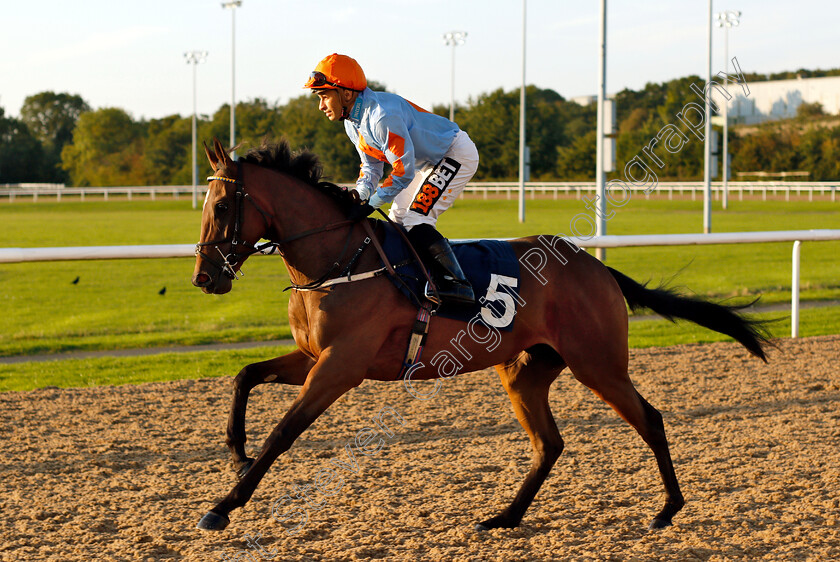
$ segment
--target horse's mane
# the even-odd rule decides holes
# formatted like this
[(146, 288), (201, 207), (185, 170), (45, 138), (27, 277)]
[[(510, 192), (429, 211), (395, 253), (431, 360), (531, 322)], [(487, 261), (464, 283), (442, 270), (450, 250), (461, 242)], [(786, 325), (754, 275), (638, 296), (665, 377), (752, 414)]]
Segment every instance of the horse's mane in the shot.
[(317, 156), (307, 150), (292, 151), (287, 140), (282, 139), (278, 142), (271, 142), (263, 139), (261, 146), (250, 149), (245, 155), (240, 157), (239, 161), (253, 164), (290, 175), (317, 189), (329, 196), (345, 210), (352, 204), (348, 191), (333, 183), (322, 180), (323, 168)]

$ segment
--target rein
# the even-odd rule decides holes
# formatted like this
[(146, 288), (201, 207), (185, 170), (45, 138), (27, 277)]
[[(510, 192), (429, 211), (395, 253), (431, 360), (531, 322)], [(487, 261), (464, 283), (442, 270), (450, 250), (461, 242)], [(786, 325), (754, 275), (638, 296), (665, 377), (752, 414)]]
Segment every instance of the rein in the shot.
[[(302, 291), (310, 291), (320, 288), (328, 281), (331, 274), (340, 267), (340, 263), (348, 250), (354, 229), (350, 229), (341, 252), (338, 257), (324, 274), (318, 279), (304, 285), (300, 285), (293, 283), (288, 287), (284, 288), (284, 292), (290, 289)], [(345, 269), (345, 271), (349, 271), (371, 240), (369, 236), (362, 243)], [(316, 232), (308, 231), (302, 234), (308, 235)], [(304, 236), (299, 236), (294, 239), (302, 238)], [(352, 224), (352, 221), (345, 221)]]
[[(409, 240), (403, 227), (397, 224), (385, 213), (380, 209), (376, 209), (395, 229), (399, 234), (409, 249), (417, 265), (425, 277), (431, 293), (434, 297), (435, 304), (439, 306), (441, 301), (437, 288), (422, 260), (410, 240)], [(384, 257), (384, 252), (379, 246), (377, 248), (387, 265), (387, 258)]]
[[(293, 284), (285, 288), (284, 291), (291, 289), (302, 291), (311, 291), (339, 284), (348, 283), (381, 276), (386, 273), (402, 283), (401, 277), (397, 274), (396, 269), (409, 264), (411, 260), (395, 265), (391, 264), (374, 231), (367, 219), (361, 221), (367, 236), (339, 277), (329, 278), (330, 274), (340, 267), (340, 262), (346, 252), (349, 243), (348, 239), (339, 257), (335, 261), (328, 271), (317, 280), (305, 285), (299, 285)], [(440, 306), (441, 300), (435, 284), (422, 260), (408, 238), (403, 227), (392, 221), (389, 216), (380, 209), (376, 210), (391, 224), (403, 239), (410, 251), (413, 258), (426, 280), (430, 295), (426, 295), (434, 305), (432, 313)], [(372, 243), (384, 265), (377, 269), (357, 274), (350, 273), (357, 260), (366, 247)], [(423, 307), (423, 300), (415, 294), (415, 300), (418, 307)]]

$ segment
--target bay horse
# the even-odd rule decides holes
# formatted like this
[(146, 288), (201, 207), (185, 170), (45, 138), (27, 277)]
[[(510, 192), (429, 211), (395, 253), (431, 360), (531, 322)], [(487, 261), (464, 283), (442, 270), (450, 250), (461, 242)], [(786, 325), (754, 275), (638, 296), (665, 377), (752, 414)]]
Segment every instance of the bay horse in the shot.
[[(565, 368), (631, 425), (653, 451), (665, 490), (665, 504), (648, 526), (653, 529), (667, 527), (684, 503), (671, 458), (662, 415), (637, 392), (628, 374), (628, 309), (648, 308), (669, 319), (683, 318), (736, 339), (754, 356), (766, 361), (764, 348), (769, 342), (760, 321), (739, 315), (739, 307), (713, 303), (663, 288), (651, 289), (608, 267), (584, 251), (571, 251), (567, 243), (561, 260), (534, 236), (509, 241), (519, 259), (540, 250), (547, 257), (538, 274), (522, 275), (519, 296), (526, 305), (518, 308), (513, 328), (492, 348), (472, 345), (457, 373), (468, 373), (494, 366), (510, 398), (516, 417), (529, 436), (532, 449), (531, 468), (511, 503), (498, 514), (477, 524), (475, 529), (516, 528), (565, 446), (548, 404), (549, 386)], [(199, 529), (222, 530), (229, 524), (229, 513), (247, 502), (273, 462), (338, 398), (366, 380), (397, 381), (417, 309), (386, 277), (375, 277), (313, 290), (292, 290), (288, 307), (289, 324), (298, 349), (287, 355), (248, 365), (235, 376), (226, 437), (238, 483), (199, 521)], [(340, 187), (321, 181), (321, 167), (312, 153), (292, 153), (287, 143), (265, 144), (234, 162), (217, 138), (212, 149), (204, 148), (213, 170), (202, 212), (200, 239), (192, 283), (208, 294), (227, 294), (244, 260), (260, 248), (258, 240), (269, 240), (280, 250), (293, 284), (301, 289), (314, 287), (345, 265), (347, 248), (360, 248), (368, 232), (363, 223), (373, 219), (348, 220)], [(255, 460), (246, 456), (245, 410), (250, 391), (262, 383), (280, 383), (301, 386), (287, 413), (271, 432)], [(447, 348), (467, 324), (433, 315), (424, 350), (429, 357)], [(356, 271), (365, 272), (380, 268), (378, 253), (369, 247), (359, 253)], [(428, 380), (439, 376), (432, 368), (415, 371), (413, 380)]]

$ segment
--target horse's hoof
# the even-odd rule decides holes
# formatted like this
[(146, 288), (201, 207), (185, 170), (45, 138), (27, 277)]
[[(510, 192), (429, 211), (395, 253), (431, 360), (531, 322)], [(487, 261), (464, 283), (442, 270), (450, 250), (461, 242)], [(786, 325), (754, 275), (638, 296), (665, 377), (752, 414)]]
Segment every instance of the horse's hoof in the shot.
[(671, 521), (658, 518), (655, 518), (650, 524), (648, 528), (650, 530), (655, 530), (665, 528), (672, 525)]
[(230, 521), (228, 517), (211, 511), (204, 515), (197, 525), (197, 528), (202, 530), (219, 531), (223, 530), (228, 526)]
[(238, 480), (241, 480), (249, 470), (250, 470), (254, 463), (254, 459), (249, 458), (236, 472)]
[(516, 528), (518, 525), (518, 521), (514, 522), (502, 516), (497, 516), (481, 522), (474, 525), (474, 529), (479, 532), (487, 531), (493, 529), (505, 528), (508, 529)]

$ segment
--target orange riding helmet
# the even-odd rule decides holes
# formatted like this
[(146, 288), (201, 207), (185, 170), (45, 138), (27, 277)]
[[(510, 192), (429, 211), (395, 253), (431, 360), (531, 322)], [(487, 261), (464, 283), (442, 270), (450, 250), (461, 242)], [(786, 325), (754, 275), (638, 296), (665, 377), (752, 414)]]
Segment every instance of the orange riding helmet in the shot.
[(303, 87), (311, 89), (335, 89), (339, 87), (362, 92), (367, 86), (366, 77), (361, 67), (355, 59), (347, 56), (333, 53), (320, 61)]

